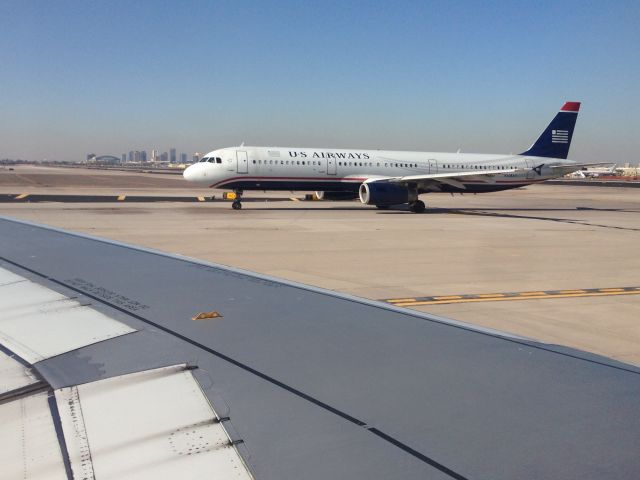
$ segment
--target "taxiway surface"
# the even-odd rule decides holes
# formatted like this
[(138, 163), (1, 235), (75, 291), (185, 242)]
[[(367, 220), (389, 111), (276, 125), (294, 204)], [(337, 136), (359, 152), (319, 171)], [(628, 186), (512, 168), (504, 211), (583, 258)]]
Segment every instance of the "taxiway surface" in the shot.
[[(247, 193), (266, 201), (247, 203), (242, 211), (233, 211), (228, 203), (104, 203), (1, 203), (0, 214), (137, 244), (263, 273), (373, 299), (395, 299), (438, 296), (487, 295), (484, 302), (416, 305), (412, 308), (548, 342), (574, 347), (640, 365), (640, 294), (618, 294), (614, 289), (601, 296), (568, 296), (509, 301), (494, 301), (488, 296), (506, 292), (568, 291), (640, 287), (640, 258), (637, 247), (640, 236), (640, 193), (637, 189), (560, 186), (548, 185), (475, 196), (423, 195), (431, 210), (420, 216), (404, 210), (379, 211), (356, 202), (269, 202), (282, 194)], [(74, 170), (63, 174), (19, 166), (14, 172), (0, 170), (0, 193), (68, 193), (208, 195), (221, 193), (192, 188), (178, 176)]]

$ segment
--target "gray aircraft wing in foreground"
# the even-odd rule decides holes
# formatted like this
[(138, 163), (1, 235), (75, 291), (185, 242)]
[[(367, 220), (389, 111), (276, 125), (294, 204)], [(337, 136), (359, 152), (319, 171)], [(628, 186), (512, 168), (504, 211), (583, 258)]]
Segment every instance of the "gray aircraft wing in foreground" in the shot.
[(0, 219), (0, 456), (4, 478), (94, 478), (419, 479), (640, 479), (640, 369), (580, 351), (531, 341), (408, 310), (204, 262), (4, 218)]

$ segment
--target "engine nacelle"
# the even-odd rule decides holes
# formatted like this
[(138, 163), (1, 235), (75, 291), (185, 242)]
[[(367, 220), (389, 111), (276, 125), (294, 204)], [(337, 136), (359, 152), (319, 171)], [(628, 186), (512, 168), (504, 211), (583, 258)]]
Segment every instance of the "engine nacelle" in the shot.
[(388, 206), (408, 203), (409, 199), (409, 194), (408, 189), (404, 186), (382, 181), (363, 183), (360, 187), (359, 192), (359, 196), (362, 203), (369, 205)]
[(344, 191), (335, 191), (337, 192), (329, 191), (315, 191), (315, 195), (318, 200), (350, 200), (358, 198), (358, 194), (354, 192)]

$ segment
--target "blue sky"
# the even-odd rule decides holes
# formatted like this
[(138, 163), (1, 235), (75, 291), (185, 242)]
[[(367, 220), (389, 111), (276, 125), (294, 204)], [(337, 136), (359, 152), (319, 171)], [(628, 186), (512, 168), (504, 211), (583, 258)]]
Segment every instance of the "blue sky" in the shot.
[(583, 161), (638, 162), (640, 142), (640, 1), (522, 1), (500, 2), (468, 1), (347, 2), (145, 1), (0, 1), (0, 158), (56, 159), (81, 160), (87, 152), (119, 154), (132, 149), (176, 149), (190, 153), (238, 144), (319, 146), (506, 153), (522, 151), (532, 143), (565, 100), (583, 101), (570, 157)]

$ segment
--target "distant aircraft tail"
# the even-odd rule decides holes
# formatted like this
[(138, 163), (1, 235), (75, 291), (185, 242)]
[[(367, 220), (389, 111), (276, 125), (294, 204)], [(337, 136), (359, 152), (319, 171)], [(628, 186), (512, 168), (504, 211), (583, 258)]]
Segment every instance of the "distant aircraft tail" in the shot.
[(568, 155), (569, 150), (578, 113), (580, 106), (580, 102), (566, 102), (562, 108), (536, 141), (528, 150), (520, 155), (566, 159)]

